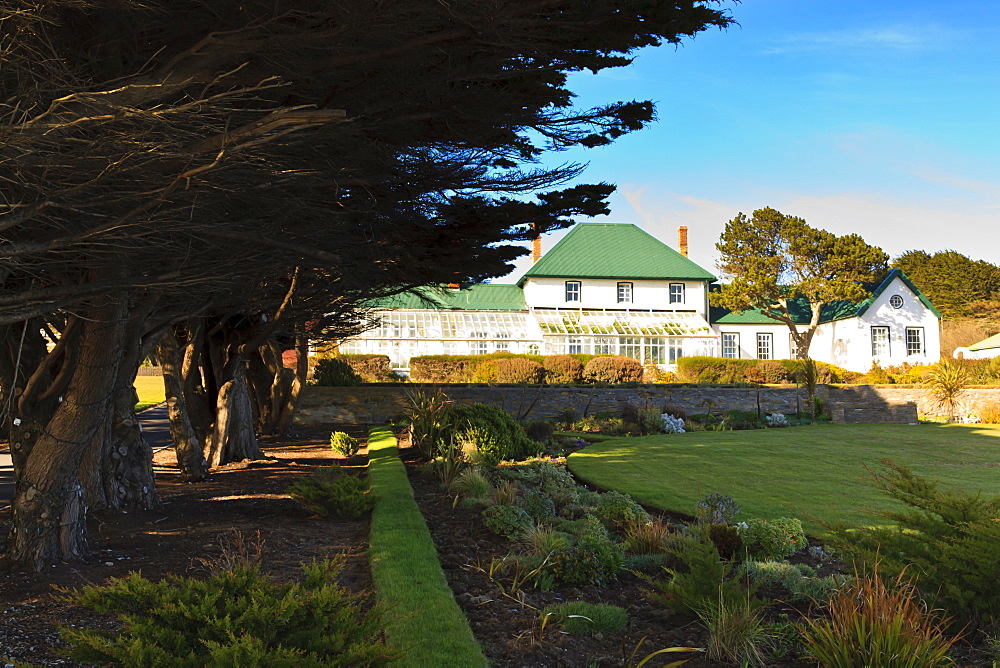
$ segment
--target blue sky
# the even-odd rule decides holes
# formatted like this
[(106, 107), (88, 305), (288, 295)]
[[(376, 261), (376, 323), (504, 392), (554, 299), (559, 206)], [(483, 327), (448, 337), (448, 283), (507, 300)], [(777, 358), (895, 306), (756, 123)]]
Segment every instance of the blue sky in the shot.
[[(584, 107), (610, 100), (651, 99), (657, 103), (658, 123), (603, 148), (559, 153), (557, 161), (589, 162), (581, 182), (609, 181), (619, 187), (611, 200), (612, 214), (594, 221), (633, 222), (676, 248), (677, 226), (688, 225), (692, 260), (715, 272), (715, 245), (728, 219), (767, 205), (839, 235), (857, 233), (893, 256), (914, 248), (932, 252), (948, 248), (1000, 265), (1000, 3), (967, 1), (747, 0), (739, 4), (725, 3), (740, 26), (703, 33), (676, 49), (670, 46), (642, 51), (630, 68), (577, 76), (572, 85)], [(519, 276), (530, 263), (522, 261), (505, 282)], [(562, 234), (552, 234), (542, 240), (546, 251)]]

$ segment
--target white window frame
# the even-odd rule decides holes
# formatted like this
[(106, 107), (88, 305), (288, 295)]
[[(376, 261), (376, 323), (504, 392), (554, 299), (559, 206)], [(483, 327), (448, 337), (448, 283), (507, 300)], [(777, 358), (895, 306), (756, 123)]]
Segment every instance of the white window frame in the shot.
[(757, 350), (757, 359), (764, 360), (769, 360), (774, 359), (774, 346), (773, 333), (765, 332), (759, 332), (756, 334)]
[(924, 327), (907, 327), (905, 330), (905, 341), (907, 357), (922, 356), (926, 354), (925, 346)]
[(789, 359), (798, 359), (798, 345), (793, 335), (789, 332)]
[(673, 304), (686, 304), (686, 285), (683, 283), (670, 283), (668, 287), (669, 295), (668, 303)]
[(729, 359), (740, 359), (740, 334), (737, 332), (722, 332), (722, 357)]
[(617, 282), (617, 303), (633, 303), (633, 283), (629, 282)]
[(873, 358), (885, 358), (891, 356), (890, 340), (891, 342), (891, 335), (890, 326), (871, 326), (872, 354)]
[(582, 293), (582, 283), (579, 281), (565, 281), (565, 302), (575, 302), (579, 303), (581, 301)]

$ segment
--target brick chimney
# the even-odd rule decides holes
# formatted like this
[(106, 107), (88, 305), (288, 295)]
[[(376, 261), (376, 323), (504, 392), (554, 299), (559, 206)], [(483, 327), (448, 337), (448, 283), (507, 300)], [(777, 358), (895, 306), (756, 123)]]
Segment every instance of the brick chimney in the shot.
[(542, 257), (541, 241), (537, 223), (532, 223), (532, 229), (533, 233), (532, 242), (532, 264), (536, 263)]
[(681, 255), (688, 258), (688, 230), (687, 226), (680, 226), (678, 229), (678, 249)]

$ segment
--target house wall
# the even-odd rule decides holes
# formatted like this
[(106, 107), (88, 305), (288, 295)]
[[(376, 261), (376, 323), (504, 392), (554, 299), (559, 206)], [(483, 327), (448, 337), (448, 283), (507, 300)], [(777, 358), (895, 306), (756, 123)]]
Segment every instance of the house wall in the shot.
[[(523, 286), (525, 301), (530, 308), (633, 309), (670, 310), (693, 310), (703, 315), (706, 313), (706, 284), (702, 281), (662, 281), (615, 279), (579, 279), (581, 286), (581, 302), (567, 302), (565, 298), (565, 285), (568, 279), (558, 278), (529, 278)], [(669, 287), (670, 283), (683, 283), (685, 287), (685, 300), (683, 304), (669, 303)], [(631, 303), (618, 303), (617, 298), (617, 287), (619, 282), (630, 282), (633, 286), (633, 298)]]
[(719, 350), (718, 355), (722, 356), (722, 344), (721, 337), (722, 333), (739, 333), (740, 359), (757, 359), (757, 333), (768, 333), (772, 334), (773, 352), (772, 359), (792, 359), (790, 347), (790, 331), (784, 323), (773, 324), (716, 324), (711, 327), (719, 334)]
[[(605, 412), (619, 413), (626, 404), (654, 407), (660, 409), (675, 407), (689, 414), (708, 413), (719, 414), (731, 409), (754, 411), (792, 413), (805, 410), (808, 403), (805, 390), (793, 387), (731, 388), (667, 385), (633, 389), (605, 388), (456, 385), (424, 385), (439, 388), (451, 399), (460, 402), (481, 402), (499, 406), (517, 418), (552, 419), (567, 411), (583, 416)], [(402, 414), (406, 406), (406, 393), (415, 386), (378, 384), (370, 384), (351, 388), (321, 387), (305, 387), (296, 420), (297, 424), (375, 424), (387, 422)], [(917, 419), (917, 402), (922, 400), (926, 390), (908, 391), (866, 386), (843, 388), (820, 386), (816, 392), (837, 423), (915, 423)], [(1000, 389), (991, 390), (993, 401), (1000, 401)]]

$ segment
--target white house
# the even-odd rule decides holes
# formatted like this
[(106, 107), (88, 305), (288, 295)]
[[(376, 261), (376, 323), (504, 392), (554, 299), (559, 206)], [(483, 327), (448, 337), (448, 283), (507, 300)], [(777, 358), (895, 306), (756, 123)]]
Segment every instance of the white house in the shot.
[[(535, 263), (515, 285), (485, 284), (447, 288), (428, 288), (381, 302), (380, 323), (375, 328), (339, 344), (343, 353), (386, 353), (396, 369), (407, 369), (410, 357), (431, 354), (485, 354), (498, 351), (541, 354), (577, 353), (623, 355), (671, 368), (681, 356), (703, 355), (740, 358), (779, 359), (795, 357), (787, 326), (756, 312), (735, 313), (709, 307), (708, 296), (716, 277), (687, 258), (684, 235), (679, 253), (633, 224), (580, 223)], [(908, 362), (922, 364), (939, 361), (939, 312), (900, 270), (892, 270), (864, 303), (836, 303), (826, 309), (810, 349), (811, 357), (855, 371), (868, 371), (874, 359), (884, 366)], [(801, 304), (796, 318), (808, 323), (808, 308)]]
[(955, 349), (953, 356), (959, 359), (982, 359), (1000, 357), (1000, 333), (966, 347), (959, 347)]

